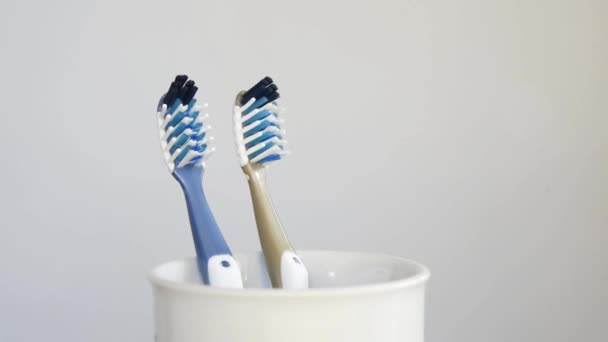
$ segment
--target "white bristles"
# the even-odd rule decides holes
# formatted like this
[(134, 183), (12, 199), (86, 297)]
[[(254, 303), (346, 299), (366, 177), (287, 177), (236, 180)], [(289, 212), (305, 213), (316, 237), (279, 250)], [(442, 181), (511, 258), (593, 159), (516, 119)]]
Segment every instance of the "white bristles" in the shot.
[(244, 127), (242, 131), (244, 135), (245, 134), (247, 133), (251, 130), (259, 125), (262, 121), (258, 120)]
[[(208, 105), (205, 103), (201, 105), (196, 105), (189, 110), (187, 105), (179, 105), (172, 113), (168, 113), (168, 107), (165, 103), (157, 110), (158, 118), (159, 136), (161, 140), (161, 147), (165, 161), (171, 173), (176, 167), (179, 168), (192, 164), (194, 160), (200, 157), (200, 161), (196, 161), (196, 165), (203, 166), (204, 162), (215, 149), (206, 144), (214, 139), (208, 134), (200, 141), (192, 139), (193, 137), (209, 131), (211, 127), (204, 124), (209, 118), (209, 114), (200, 112)], [(185, 148), (192, 148), (181, 158), (176, 166), (175, 161), (183, 152)], [(184, 114), (184, 116), (179, 122), (169, 125), (174, 120), (176, 115)], [(171, 151), (179, 140), (181, 145), (171, 153)], [(181, 133), (172, 137), (179, 125)], [(201, 125), (200, 129), (194, 130), (192, 124)], [(203, 152), (195, 151), (207, 145)], [(196, 119), (192, 116), (197, 115)]]
[(267, 131), (272, 133), (284, 135), (282, 134), (285, 133), (285, 130), (281, 130), (281, 129), (275, 126), (270, 126), (264, 131)]
[[(237, 153), (239, 157), (241, 166), (243, 166), (250, 162), (256, 163), (271, 155), (286, 155), (289, 153), (285, 150), (287, 143), (285, 139), (285, 131), (278, 127), (285, 121), (279, 118), (277, 112), (281, 110), (275, 103), (269, 103), (260, 108), (255, 109), (243, 116), (243, 112), (247, 110), (255, 101), (254, 97), (247, 102), (242, 106), (235, 105), (233, 108), (233, 117), (235, 140), (237, 147)], [(281, 135), (282, 138), (274, 137), (258, 143), (248, 148), (245, 146), (269, 133), (274, 134)], [(246, 125), (244, 123), (252, 120), (257, 114), (265, 110), (270, 111), (270, 115)], [(265, 128), (245, 138), (245, 134), (250, 133), (265, 121), (272, 123), (274, 125), (269, 125)], [(249, 160), (249, 156), (269, 146), (271, 147)]]
[(194, 113), (200, 112), (205, 106), (200, 104), (196, 104), (192, 109), (191, 112)]
[(244, 139), (243, 139), (242, 143), (245, 145), (254, 140), (262, 136), (263, 134), (263, 132), (258, 132), (254, 134)]
[(173, 137), (165, 146), (164, 151), (168, 152), (173, 146), (176, 143), (177, 139), (178, 138)]
[(278, 138), (279, 137), (274, 137), (265, 141), (265, 144), (272, 143), (273, 143), (277, 145), (283, 147), (281, 146), (286, 146), (287, 142), (283, 140)]
[(263, 142), (262, 142), (246, 150), (248, 155), (256, 152), (261, 149), (265, 147), (267, 145)]
[(255, 98), (251, 98), (249, 101), (240, 107), (239, 108), (239, 112), (241, 112), (241, 113), (245, 111), (254, 103), (255, 103), (256, 99)]
[(194, 134), (195, 133), (192, 129), (188, 128), (186, 128), (186, 130), (185, 128), (181, 134), (188, 136), (190, 136)]
[[(242, 107), (234, 106), (233, 109), (233, 127), (235, 138), (235, 142), (237, 149), (237, 154), (239, 158), (240, 165), (243, 166), (247, 164), (248, 160), (244, 141), (243, 143), (242, 121), (241, 123), (242, 111)], [(250, 100), (249, 102), (254, 103)]]
[(280, 124), (279, 120), (276, 116), (271, 114), (272, 115), (267, 116), (264, 120), (277, 124)]
[(207, 148), (204, 152), (203, 150), (202, 154), (204, 157), (212, 155), (216, 150), (215, 147), (211, 147)]
[(164, 121), (163, 119), (160, 123), (160, 126), (163, 130), (166, 129), (167, 126), (169, 122), (173, 119), (173, 115), (167, 115), (166, 117), (165, 115)]
[(161, 131), (161, 139), (162, 141), (166, 141), (171, 134), (172, 134), (175, 129), (175, 127), (169, 127), (165, 132), (164, 130), (164, 135), (162, 129)]
[[(243, 123), (249, 120), (259, 113), (260, 112), (265, 110), (269, 112), (275, 114), (271, 116), (276, 119), (278, 115), (281, 114), (281, 109), (277, 106), (272, 103), (267, 103), (267, 104), (260, 108), (253, 110), (249, 113), (241, 117), (241, 122)], [(245, 111), (247, 109), (245, 108), (241, 108), (241, 112)], [(278, 122), (283, 123), (282, 118), (281, 120), (280, 118)]]
[(257, 156), (255, 158), (251, 159), (251, 162), (256, 163), (259, 161), (272, 154), (283, 154), (283, 152), (282, 148), (276, 145), (274, 146), (273, 146), (267, 150), (261, 153)]
[(197, 145), (200, 146), (207, 145), (209, 142), (214, 140), (214, 138), (213, 137), (209, 137), (205, 136), (202, 140), (197, 142)]
[(208, 121), (209, 117), (210, 117), (209, 114), (205, 113), (198, 116), (195, 122), (198, 124), (201, 124), (207, 121)]
[(252, 118), (262, 110), (258, 109), (255, 109), (249, 113), (243, 116), (242, 115), (241, 122), (243, 123), (247, 121)]
[(167, 109), (167, 105), (165, 104), (163, 104), (160, 109), (157, 113), (158, 119), (162, 121), (165, 116)]
[(285, 107), (280, 107), (274, 102), (270, 102), (272, 103), (267, 103), (266, 105), (262, 107), (262, 110), (267, 110), (272, 113), (279, 117), (283, 115), (287, 110)]
[(195, 151), (189, 150), (186, 155), (180, 162), (177, 166), (179, 168), (188, 165), (194, 158), (199, 156), (200, 154), (201, 153)]
[(284, 108), (282, 107), (278, 107), (275, 103), (271, 102), (272, 103), (268, 103), (261, 108), (262, 110), (266, 110), (277, 115), (280, 115), (284, 113)]
[(177, 148), (172, 154), (170, 154), (169, 160), (172, 164), (174, 162), (177, 157), (182, 151), (182, 149), (181, 148)]

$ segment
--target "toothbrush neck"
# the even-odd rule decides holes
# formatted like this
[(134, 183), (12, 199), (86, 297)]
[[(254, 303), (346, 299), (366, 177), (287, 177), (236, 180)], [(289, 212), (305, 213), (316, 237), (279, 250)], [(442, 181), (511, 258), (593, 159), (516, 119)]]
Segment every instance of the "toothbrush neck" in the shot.
[(267, 167), (263, 166), (255, 166), (247, 165), (243, 168), (247, 177), (249, 186), (252, 193), (253, 204), (255, 208), (261, 205), (268, 211), (272, 212), (272, 216), (274, 216), (276, 221), (279, 226), (278, 220), (270, 194), (267, 181)]
[(247, 164), (242, 167), (244, 171), (248, 178), (248, 182), (253, 185), (254, 184), (263, 188), (264, 192), (267, 184), (266, 182), (267, 176), (267, 167), (263, 166), (258, 166)]
[(196, 166), (187, 166), (174, 171), (173, 175), (177, 179), (181, 186), (185, 195), (190, 223), (195, 247), (199, 261), (199, 267), (206, 283), (209, 279), (207, 269), (208, 260), (215, 255), (231, 255), (230, 250), (217, 224), (209, 206), (203, 190), (202, 181), (202, 167)]

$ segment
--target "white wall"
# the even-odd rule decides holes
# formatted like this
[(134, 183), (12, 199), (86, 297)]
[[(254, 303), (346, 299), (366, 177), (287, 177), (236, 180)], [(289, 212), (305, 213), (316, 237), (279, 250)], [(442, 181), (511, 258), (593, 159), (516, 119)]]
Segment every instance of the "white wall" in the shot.
[(145, 275), (154, 264), (193, 253), (182, 193), (163, 165), (155, 130), (155, 103), (175, 73), (189, 73), (200, 85), (199, 96), (210, 102), (218, 151), (209, 164), (206, 192), (234, 250), (259, 249), (245, 182), (237, 163), (231, 137), (230, 109), (234, 94), (268, 73), (277, 80), (290, 111), (286, 115), (293, 156), (273, 168), (271, 183), (275, 200), (293, 243), (300, 248), (382, 251), (423, 261), (433, 272), (428, 298), (427, 341), (551, 341), (606, 342), (608, 270), (608, 200), (607, 3), (603, 1), (420, 1), (159, 1), (3, 1), (0, 7), (0, 98), (3, 104), (0, 215), (0, 341), (150, 341), (152, 337), (151, 293)]

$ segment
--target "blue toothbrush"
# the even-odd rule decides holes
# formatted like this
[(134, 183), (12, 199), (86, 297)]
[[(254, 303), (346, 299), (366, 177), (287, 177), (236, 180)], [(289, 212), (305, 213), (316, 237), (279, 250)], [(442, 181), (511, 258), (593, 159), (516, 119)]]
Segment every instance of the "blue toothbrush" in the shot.
[(200, 114), (201, 110), (204, 106), (198, 105), (194, 96), (198, 89), (193, 81), (188, 79), (187, 75), (178, 75), (172, 83), (168, 91), (161, 99), (157, 109), (160, 139), (164, 158), (171, 173), (181, 186), (185, 195), (191, 229), (197, 256), (198, 269), (205, 284), (218, 287), (242, 288), (243, 284), (240, 270), (216, 222), (209, 206), (203, 190), (203, 176), (205, 168), (204, 162), (213, 150), (207, 143), (212, 139), (207, 132), (211, 127), (204, 122), (209, 118), (207, 114)]

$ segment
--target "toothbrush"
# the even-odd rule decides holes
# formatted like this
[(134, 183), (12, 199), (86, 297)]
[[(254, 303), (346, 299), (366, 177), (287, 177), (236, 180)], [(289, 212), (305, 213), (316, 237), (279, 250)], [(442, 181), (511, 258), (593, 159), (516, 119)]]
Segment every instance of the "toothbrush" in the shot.
[(231, 252), (215, 220), (207, 202), (202, 185), (205, 161), (214, 150), (207, 143), (212, 140), (208, 133), (210, 126), (205, 123), (209, 116), (200, 112), (205, 105), (198, 105), (194, 96), (198, 89), (194, 81), (188, 79), (187, 75), (178, 75), (172, 83), (168, 91), (161, 99), (157, 108), (159, 132), (164, 159), (171, 173), (181, 186), (186, 199), (187, 207), (197, 258), (197, 265), (204, 283), (216, 287), (239, 288), (243, 287), (240, 269)]
[(278, 108), (275, 101), (279, 98), (278, 88), (270, 77), (265, 77), (250, 89), (237, 95), (235, 105), (233, 109), (234, 129), (238, 154), (241, 167), (247, 178), (252, 199), (255, 218), (259, 236), (267, 267), (273, 287), (295, 289), (308, 288), (308, 271), (291, 246), (283, 229), (272, 203), (266, 184), (267, 165), (280, 159), (287, 154), (286, 147), (285, 133), (280, 126), (281, 122), (278, 118)]

